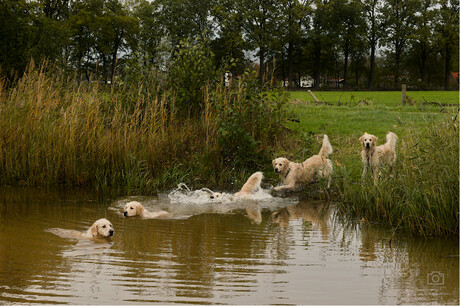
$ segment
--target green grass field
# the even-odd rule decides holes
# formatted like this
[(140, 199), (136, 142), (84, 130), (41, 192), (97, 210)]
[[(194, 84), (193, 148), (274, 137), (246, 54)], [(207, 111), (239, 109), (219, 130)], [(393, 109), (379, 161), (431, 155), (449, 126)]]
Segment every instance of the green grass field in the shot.
[[(383, 140), (387, 131), (392, 131), (398, 134), (404, 133), (405, 125), (410, 124), (428, 124), (431, 120), (444, 117), (448, 114), (454, 114), (458, 108), (459, 92), (447, 91), (410, 92), (407, 94), (418, 102), (413, 105), (407, 104), (403, 106), (401, 99), (401, 92), (315, 92), (316, 97), (325, 103), (316, 104), (308, 92), (294, 91), (290, 92), (292, 104), (291, 108), (292, 112), (291, 118), (301, 122), (291, 122), (289, 127), (300, 133), (326, 134), (337, 137), (345, 137), (358, 138), (365, 132), (371, 133)], [(432, 101), (428, 104), (422, 99)]]
[[(402, 93), (399, 91), (351, 91), (347, 92), (331, 91), (319, 91), (314, 93), (318, 100), (331, 103), (337, 105), (339, 101), (346, 104), (357, 104), (361, 101), (366, 101), (367, 103), (384, 106), (398, 107), (402, 105)], [(408, 91), (407, 96), (420, 105), (424, 103), (433, 104), (459, 104), (459, 93), (456, 91)], [(307, 91), (291, 91), (290, 94), (292, 99), (309, 102), (314, 102), (314, 100)]]

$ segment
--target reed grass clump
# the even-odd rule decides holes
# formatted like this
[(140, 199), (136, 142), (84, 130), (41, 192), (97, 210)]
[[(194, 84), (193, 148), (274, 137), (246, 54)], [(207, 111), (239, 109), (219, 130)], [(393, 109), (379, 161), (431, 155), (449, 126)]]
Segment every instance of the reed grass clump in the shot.
[(339, 167), (339, 176), (337, 182), (338, 190), (342, 209), (366, 220), (378, 221), (398, 230), (424, 236), (458, 235), (459, 215), (459, 148), (458, 119), (448, 116), (443, 120), (432, 120), (423, 125), (408, 125), (404, 135), (399, 135), (400, 140), (397, 147), (397, 161), (394, 176), (384, 171), (376, 187), (370, 178), (365, 178), (361, 180), (344, 167)]
[[(50, 67), (37, 68), (32, 65), (13, 87), (7, 89), (5, 84), (0, 84), (0, 185), (54, 185), (61, 184), (101, 188), (119, 188), (128, 193), (156, 193), (158, 189), (169, 188), (181, 182), (193, 184), (208, 182), (207, 188), (231, 181), (232, 166), (222, 158), (222, 145), (218, 138), (218, 130), (224, 117), (220, 113), (232, 95), (250, 85), (241, 85), (240, 89), (230, 89), (208, 86), (203, 92), (203, 106), (199, 113), (192, 116), (182, 116), (176, 104), (176, 93), (152, 72), (141, 79), (130, 83), (118, 82), (110, 87), (96, 81), (77, 82), (75, 78), (67, 78)], [(260, 131), (254, 130), (254, 141), (260, 141), (268, 131)], [(244, 173), (255, 169), (249, 168), (236, 169)], [(241, 104), (244, 96), (238, 100)]]

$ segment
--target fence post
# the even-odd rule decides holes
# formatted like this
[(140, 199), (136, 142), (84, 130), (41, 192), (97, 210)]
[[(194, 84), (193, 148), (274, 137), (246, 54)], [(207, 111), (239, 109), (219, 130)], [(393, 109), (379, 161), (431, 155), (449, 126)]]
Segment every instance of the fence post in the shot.
[(402, 85), (402, 104), (405, 105), (406, 101), (406, 93), (407, 85), (408, 84), (404, 83)]

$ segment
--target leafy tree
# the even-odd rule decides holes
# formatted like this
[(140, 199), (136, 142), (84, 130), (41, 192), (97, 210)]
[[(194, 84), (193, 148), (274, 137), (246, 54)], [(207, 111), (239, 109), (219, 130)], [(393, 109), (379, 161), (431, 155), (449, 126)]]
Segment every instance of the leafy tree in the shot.
[(215, 21), (219, 26), (215, 33), (217, 37), (211, 42), (212, 49), (215, 55), (216, 67), (221, 67), (225, 70), (229, 70), (234, 75), (241, 75), (248, 65), (245, 59), (245, 52), (248, 48), (248, 45), (243, 38), (242, 16), (238, 14), (236, 2), (232, 0), (217, 0), (212, 10), (212, 15)]
[(438, 17), (436, 18), (437, 22), (435, 27), (436, 43), (439, 51), (444, 60), (444, 89), (449, 90), (449, 79), (454, 53), (457, 53), (457, 59), (456, 72), (458, 72), (458, 56), (459, 34), (459, 0), (440, 0), (439, 2), (440, 8)]
[(279, 26), (279, 32), (282, 36), (280, 40), (284, 48), (287, 55), (287, 63), (288, 87), (295, 87), (294, 79), (295, 81), (294, 72), (296, 62), (295, 58), (298, 58), (301, 53), (301, 44), (304, 27), (306, 26), (307, 20), (307, 14), (309, 5), (306, 1), (288, 0), (280, 1), (282, 5)]
[(384, 29), (385, 23), (382, 17), (381, 10), (382, 8), (380, 0), (363, 0), (363, 7), (365, 15), (367, 26), (367, 42), (370, 48), (369, 61), (368, 89), (372, 89), (374, 87), (375, 73), (375, 66), (376, 52), (378, 45), (379, 40), (380, 40), (384, 33)]
[(32, 18), (31, 13), (33, 8), (30, 2), (23, 0), (25, 1), (0, 1), (0, 64), (1, 72), (5, 74), (11, 82), (16, 72), (20, 74), (24, 71), (26, 66), (30, 59), (31, 53), (31, 45), (30, 43), (34, 34), (34, 30), (30, 23)]
[(173, 88), (177, 94), (177, 106), (182, 115), (194, 115), (200, 111), (203, 107), (203, 89), (210, 81), (215, 79), (216, 75), (216, 70), (213, 64), (213, 56), (209, 46), (209, 40), (204, 37), (196, 37), (198, 38), (183, 40), (180, 44), (178, 49), (174, 55), (174, 59), (169, 72), (169, 81)]
[(411, 34), (415, 31), (416, 14), (419, 10), (420, 0), (385, 0), (381, 9), (385, 22), (385, 35), (383, 39), (386, 47), (389, 49), (388, 54), (389, 54), (388, 59), (394, 73), (394, 88), (398, 87), (399, 83), (399, 79), (403, 68), (401, 67), (403, 54), (407, 47), (407, 43)]
[[(359, 53), (359, 46), (363, 44), (364, 37), (366, 26), (362, 13), (363, 9), (361, 2), (357, 1), (352, 1), (346, 2), (338, 0), (331, 1), (332, 10), (332, 14), (331, 32), (335, 33), (340, 43), (344, 59), (343, 71), (344, 87), (346, 86), (348, 79), (348, 68), (350, 55), (354, 53)], [(333, 29), (341, 29), (335, 31)]]
[(176, 46), (184, 39), (194, 38), (203, 34), (204, 33), (212, 34), (212, 19), (210, 18), (210, 14), (214, 0), (192, 1), (194, 0), (157, 0), (157, 5), (158, 5), (160, 21), (164, 28), (165, 34), (167, 34), (171, 40), (173, 45)]
[(257, 50), (259, 61), (259, 81), (262, 85), (264, 83), (265, 73), (266, 55), (273, 43), (273, 34), (277, 27), (277, 20), (279, 20), (280, 2), (273, 0), (236, 0), (235, 2), (236, 8), (235, 13), (241, 15), (242, 20), (241, 24), (251, 50)]

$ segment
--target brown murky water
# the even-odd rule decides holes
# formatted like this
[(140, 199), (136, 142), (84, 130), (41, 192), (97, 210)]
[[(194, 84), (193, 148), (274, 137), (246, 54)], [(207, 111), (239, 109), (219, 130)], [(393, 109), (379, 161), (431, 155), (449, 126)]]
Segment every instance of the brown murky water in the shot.
[[(279, 198), (221, 203), (202, 203), (186, 196), (173, 200), (164, 195), (157, 198), (135, 198), (151, 210), (162, 208), (173, 211), (175, 218), (156, 220), (135, 218), (127, 219), (122, 216), (122, 207), (129, 199), (104, 200), (88, 193), (74, 191), (49, 191), (2, 188), (0, 192), (0, 304), (23, 303), (118, 304), (145, 303), (258, 304), (422, 304), (430, 303), (459, 304), (459, 269), (458, 244), (456, 240), (434, 239), (430, 240), (395, 238), (389, 246), (390, 232), (374, 226), (352, 223), (340, 217), (333, 204)], [(115, 236), (109, 240), (66, 239), (48, 232), (49, 227), (85, 231), (95, 220), (105, 217), (114, 224)]]

